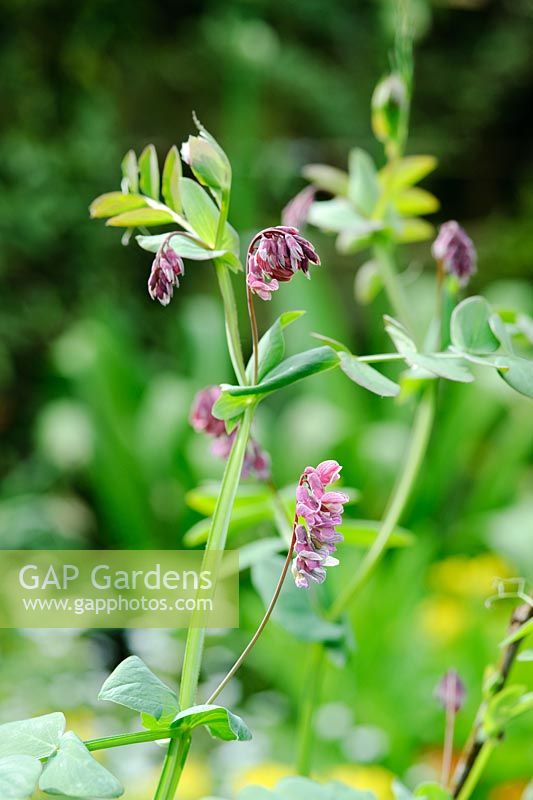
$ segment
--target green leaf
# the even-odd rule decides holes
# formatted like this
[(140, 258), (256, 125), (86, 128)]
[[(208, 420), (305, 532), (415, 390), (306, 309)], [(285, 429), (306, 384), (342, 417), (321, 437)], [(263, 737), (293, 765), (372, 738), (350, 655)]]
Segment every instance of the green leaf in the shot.
[(206, 192), (194, 181), (188, 178), (181, 178), (179, 184), (183, 210), (187, 219), (199, 237), (212, 249), (215, 245), (219, 216), (219, 212), (215, 204)]
[(510, 355), (505, 355), (501, 360), (501, 367), (499, 367), (499, 373), (505, 382), (516, 391), (530, 398), (533, 398), (533, 361), (518, 356)]
[(324, 230), (337, 233), (347, 229), (353, 234), (365, 235), (383, 226), (379, 222), (366, 220), (363, 216), (357, 213), (349, 201), (343, 198), (335, 198), (331, 200), (313, 202), (309, 211), (308, 222)]
[(201, 726), (205, 726), (213, 737), (226, 741), (247, 741), (252, 738), (252, 734), (242, 719), (223, 707), (211, 705), (199, 705), (181, 711), (176, 717), (171, 726), (188, 730)]
[[(227, 535), (229, 539), (243, 530), (252, 529), (260, 523), (273, 518), (273, 512), (270, 500), (248, 506), (233, 509)], [(207, 541), (212, 524), (212, 517), (201, 520), (191, 527), (185, 534), (183, 540), (184, 544), (188, 547), (194, 547), (203, 544)]]
[(140, 184), (140, 188), (142, 193), (156, 200), (159, 200), (160, 176), (157, 155), (154, 145), (150, 143), (142, 152), (139, 158)]
[[(284, 584), (271, 618), (287, 631), (297, 638), (304, 641), (339, 641), (344, 633), (343, 625), (330, 622), (320, 617), (313, 608), (311, 601), (311, 594), (308, 590), (298, 589), (293, 581), (289, 577)], [(284, 557), (273, 557), (257, 564), (252, 567), (252, 582), (266, 608), (270, 602), (285, 561)]]
[(372, 213), (377, 203), (380, 193), (380, 187), (377, 176), (377, 171), (370, 155), (361, 149), (355, 148), (349, 153), (349, 178), (348, 197), (354, 205), (364, 216), (369, 217)]
[(533, 649), (529, 649), (522, 651), (517, 657), (517, 661), (524, 662), (533, 662)]
[(170, 212), (163, 209), (156, 209), (148, 207), (122, 213), (107, 220), (106, 225), (114, 227), (129, 227), (154, 226), (171, 224), (175, 222), (174, 218)]
[(341, 352), (339, 355), (341, 370), (353, 381), (369, 391), (384, 397), (394, 397), (398, 395), (400, 391), (400, 386), (389, 379), (368, 364), (359, 360), (358, 358), (350, 353)]
[(413, 243), (426, 241), (430, 239), (434, 236), (435, 230), (434, 226), (430, 223), (424, 220), (416, 218), (405, 218), (400, 222), (399, 229), (396, 233), (396, 238), (399, 243)]
[(303, 168), (302, 173), (305, 178), (317, 188), (324, 191), (329, 192), (334, 195), (345, 196), (348, 194), (348, 188), (349, 178), (347, 173), (337, 168), (322, 164), (309, 164)]
[(501, 642), (499, 646), (503, 648), (513, 643), (521, 640), (529, 635), (533, 634), (533, 619), (529, 619), (515, 631)]
[(336, 367), (339, 361), (338, 354), (329, 347), (320, 347), (311, 349), (290, 357), (281, 362), (275, 369), (270, 372), (266, 378), (257, 385), (249, 386), (231, 386), (223, 384), (223, 395), (228, 394), (233, 397), (255, 396), (270, 393), (307, 377)]
[(402, 190), (394, 199), (393, 204), (397, 212), (403, 216), (415, 216), (434, 213), (439, 209), (440, 205), (438, 199), (428, 191), (417, 187)]
[(46, 757), (53, 753), (57, 747), (61, 737), (64, 732), (66, 723), (64, 715), (59, 712), (53, 713), (33, 718), (4, 724), (0, 726), (0, 757), (15, 755), (24, 755), (34, 757), (38, 759)]
[(455, 359), (438, 357), (437, 355), (416, 353), (410, 353), (406, 355), (407, 362), (412, 366), (419, 368), (425, 371), (448, 380), (465, 383), (469, 383), (474, 380), (474, 376), (460, 358)]
[(413, 796), (422, 800), (452, 800), (452, 795), (439, 784), (431, 782), (426, 782), (418, 786)]
[(275, 791), (276, 800), (311, 800), (377, 800), (372, 792), (349, 787), (337, 781), (330, 781), (324, 784), (320, 784), (310, 779), (301, 777), (288, 777), (281, 780), (278, 784)]
[[(221, 483), (217, 481), (203, 483), (198, 487), (187, 492), (185, 496), (185, 501), (188, 506), (199, 513), (206, 515), (210, 515), (214, 513), (221, 487)], [(242, 508), (248, 506), (253, 506), (270, 500), (272, 496), (271, 491), (262, 484), (256, 484), (252, 485), (240, 485), (234, 503), (234, 508)]]
[(365, 230), (355, 230), (347, 229), (339, 233), (336, 242), (336, 247), (339, 253), (346, 255), (354, 254), (359, 252), (372, 246), (374, 242), (374, 233), (383, 228), (383, 223), (379, 221), (368, 220), (365, 225)]
[(529, 696), (525, 693), (525, 687), (516, 685), (505, 688), (499, 692), (490, 700), (486, 709), (483, 721), (483, 728), (488, 736), (497, 736), (502, 732), (508, 722), (523, 711), (528, 710), (528, 706), (529, 698), (533, 698), (533, 693)]
[(58, 752), (50, 758), (45, 767), (39, 782), (39, 787), (42, 791), (52, 794), (66, 795), (70, 798), (97, 798), (101, 800), (120, 797), (124, 793), (124, 789), (119, 781), (106, 769), (93, 758), (81, 740), (72, 732), (68, 732), (62, 737)]
[(91, 218), (101, 218), (110, 217), (147, 206), (146, 199), (138, 194), (126, 194), (122, 192), (111, 192), (99, 196), (92, 202), (89, 208)]
[[(348, 519), (345, 517), (337, 529), (345, 538), (344, 544), (359, 547), (370, 547), (377, 537), (382, 526), (380, 521), (356, 519)], [(389, 538), (387, 545), (388, 548), (400, 548), (410, 546), (414, 543), (415, 539), (414, 535), (410, 532), (397, 526)]]
[(337, 340), (327, 336), (317, 333), (311, 333), (311, 336), (315, 339), (330, 347), (337, 352), (343, 352), (350, 353), (349, 348), (341, 342)]
[(131, 148), (125, 155), (121, 163), (121, 168), (123, 177), (121, 186), (123, 191), (135, 194), (138, 193), (139, 187), (139, 168), (135, 152)]
[[(169, 240), (169, 245), (179, 256), (190, 260), (201, 261), (213, 259), (225, 254), (225, 250), (213, 250), (206, 248), (203, 244), (198, 242), (190, 236), (180, 233), (176, 233)], [(156, 253), (163, 242), (169, 238), (167, 233), (150, 236), (137, 235), (136, 239), (140, 247), (149, 252)]]
[(169, 208), (179, 213), (181, 212), (181, 203), (179, 191), (179, 181), (182, 176), (182, 171), (181, 162), (178, 150), (176, 146), (172, 146), (167, 155), (164, 165), (162, 179), (162, 193), (164, 201)]
[(451, 339), (454, 346), (458, 349), (480, 355), (493, 353), (500, 347), (499, 343), (490, 326), (490, 320), (492, 313), (490, 306), (482, 296), (474, 296), (466, 299), (457, 305), (452, 314), (451, 321)]
[(228, 421), (241, 417), (247, 407), (258, 401), (256, 395), (234, 396), (226, 391), (222, 391), (212, 408), (212, 414), (218, 419)]
[(405, 327), (399, 321), (388, 315), (384, 315), (385, 329), (392, 340), (398, 352), (404, 355), (410, 355), (416, 352), (416, 346)]
[[(258, 378), (260, 380), (279, 364), (283, 358), (285, 350), (285, 343), (283, 333), (284, 329), (303, 316), (306, 311), (293, 311), (283, 313), (268, 330), (261, 339), (259, 343), (258, 353), (259, 359), (259, 369)], [(250, 380), (253, 373), (253, 358), (251, 358), (247, 366), (247, 375)]]
[(208, 139), (202, 136), (190, 136), (186, 145), (189, 163), (194, 175), (201, 184), (215, 190), (227, 191), (231, 184), (231, 168), (230, 163), (225, 153), (212, 137)]
[(383, 280), (381, 271), (378, 263), (372, 259), (366, 262), (357, 270), (354, 281), (354, 292), (356, 300), (363, 305), (368, 305), (375, 299), (383, 287)]
[(389, 164), (380, 171), (379, 177), (382, 182), (387, 184), (388, 188), (393, 191), (414, 185), (436, 168), (437, 164), (437, 159), (432, 156), (409, 156)]
[[(244, 270), (243, 266), (238, 256), (233, 252), (225, 252), (221, 257), (217, 258), (217, 262), (221, 262), (233, 272), (236, 273), (243, 272)], [(237, 243), (237, 250), (238, 248), (238, 241)]]
[(38, 759), (24, 755), (16, 755), (0, 758), (0, 797), (4, 800), (29, 800), (32, 796), (37, 786), (38, 781), (42, 771), (42, 766)]
[(126, 707), (141, 713), (148, 714), (163, 725), (171, 720), (179, 710), (179, 705), (176, 693), (162, 682), (147, 666), (138, 656), (130, 656), (120, 663), (117, 667), (105, 681), (99, 694), (99, 700), (107, 700)]

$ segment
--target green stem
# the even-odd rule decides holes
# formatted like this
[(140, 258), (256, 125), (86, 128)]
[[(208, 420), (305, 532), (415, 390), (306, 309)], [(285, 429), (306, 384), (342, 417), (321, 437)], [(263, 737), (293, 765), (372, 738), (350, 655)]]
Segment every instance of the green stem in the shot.
[[(224, 551), (227, 534), (239, 482), (254, 411), (254, 407), (248, 407), (239, 426), (225, 469), (205, 550), (206, 555), (214, 551)], [(179, 702), (182, 710), (194, 705), (199, 677), (205, 637), (205, 629), (191, 625), (188, 631), (181, 681)], [(182, 739), (176, 739), (170, 743), (156, 794), (154, 800), (172, 800), (183, 766), (180, 761), (183, 752)]]
[(215, 266), (220, 290), (224, 305), (226, 334), (229, 352), (233, 368), (240, 385), (245, 385), (247, 381), (239, 329), (237, 309), (230, 273), (228, 268), (222, 259), (215, 259)]
[(186, 734), (172, 740), (169, 746), (168, 755), (165, 761), (154, 800), (173, 800), (183, 770), (190, 746), (191, 740), (190, 734)]
[(100, 738), (89, 740), (84, 743), (89, 751), (96, 751), (135, 744), (150, 742), (181, 736), (181, 731), (176, 728), (163, 728), (156, 730), (149, 730), (132, 733), (120, 734), (113, 736)]
[(311, 757), (313, 742), (313, 723), (314, 713), (319, 699), (321, 684), (320, 677), (322, 673), (323, 663), (325, 656), (325, 648), (321, 643), (312, 645), (306, 678), (303, 683), (304, 687), (304, 700), (301, 713), (298, 735), (298, 748), (296, 766), (298, 774), (304, 776), (309, 776), (311, 765)]
[(416, 328), (413, 323), (410, 305), (402, 284), (398, 276), (392, 248), (390, 244), (383, 242), (374, 246), (374, 257), (379, 266), (384, 285), (395, 315), (398, 319), (407, 329), (413, 336), (416, 332)]
[(410, 444), (404, 464), (390, 500), (378, 534), (371, 547), (367, 552), (352, 580), (345, 588), (329, 611), (328, 618), (336, 620), (350, 604), (379, 564), (386, 550), (390, 538), (407, 504), (425, 454), (433, 422), (435, 405), (435, 386), (432, 382), (426, 389), (416, 412)]
[(492, 737), (483, 744), (475, 763), (460, 791), (456, 800), (469, 800), (473, 792), (477, 785), (491, 755), (497, 743)]

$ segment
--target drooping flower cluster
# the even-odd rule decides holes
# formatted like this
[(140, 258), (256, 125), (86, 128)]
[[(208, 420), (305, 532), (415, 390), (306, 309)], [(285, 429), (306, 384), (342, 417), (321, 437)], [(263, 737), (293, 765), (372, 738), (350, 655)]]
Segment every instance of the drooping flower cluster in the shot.
[(432, 247), (432, 253), (434, 258), (442, 263), (446, 272), (456, 277), (461, 286), (465, 286), (476, 271), (477, 254), (472, 241), (463, 228), (455, 221), (448, 221), (441, 226)]
[[(218, 419), (212, 414), (213, 407), (221, 392), (220, 387), (216, 386), (211, 386), (200, 391), (194, 399), (190, 415), (190, 422), (195, 431), (205, 433), (214, 439), (211, 449), (213, 455), (224, 460), (228, 458), (237, 432), (236, 428), (228, 435), (224, 421)], [(245, 454), (242, 471), (242, 478), (251, 476), (261, 480), (268, 480), (270, 476), (270, 457), (253, 438), (249, 440)]]
[(435, 689), (435, 696), (442, 705), (445, 710), (456, 713), (463, 707), (466, 697), (466, 690), (464, 684), (456, 670), (450, 669), (445, 674)]
[(279, 226), (262, 230), (253, 240), (248, 251), (247, 268), (247, 284), (252, 292), (265, 300), (271, 300), (271, 293), (279, 288), (279, 282), (288, 282), (298, 270), (309, 278), (309, 263), (320, 264), (320, 260), (312, 244), (299, 234), (297, 228), (286, 226)]
[(174, 288), (179, 286), (179, 279), (184, 273), (184, 265), (183, 261), (169, 245), (169, 241), (167, 238), (159, 249), (153, 261), (148, 282), (148, 289), (150, 296), (153, 300), (157, 300), (164, 306), (168, 305), (173, 296)]
[(297, 524), (295, 529), (296, 543), (292, 570), (296, 585), (300, 588), (308, 588), (311, 582), (322, 583), (326, 577), (326, 567), (338, 565), (338, 560), (331, 555), (336, 551), (336, 544), (344, 539), (335, 529), (341, 522), (345, 504), (349, 499), (347, 495), (338, 491), (326, 491), (326, 487), (338, 479), (341, 468), (337, 461), (327, 460), (319, 464), (316, 468), (307, 467), (300, 479), (297, 491), (296, 518), (304, 520), (304, 524)]

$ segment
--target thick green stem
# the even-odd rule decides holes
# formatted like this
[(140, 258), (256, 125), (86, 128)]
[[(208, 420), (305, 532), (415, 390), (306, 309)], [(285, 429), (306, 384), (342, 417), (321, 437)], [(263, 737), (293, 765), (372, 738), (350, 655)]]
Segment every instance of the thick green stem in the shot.
[(398, 276), (393, 253), (392, 245), (384, 242), (374, 246), (374, 257), (379, 266), (384, 285), (395, 315), (411, 334), (414, 336), (416, 332), (416, 327), (413, 322), (410, 305), (402, 284)]
[[(245, 453), (249, 438), (254, 409), (250, 407), (245, 412), (237, 432), (225, 469), (206, 547), (206, 558), (209, 553), (224, 551), (229, 525), (241, 474)], [(192, 706), (195, 701), (205, 638), (205, 629), (191, 625), (188, 631), (181, 681), (179, 701), (182, 709)], [(170, 743), (157, 791), (154, 800), (172, 800), (183, 766), (180, 761), (183, 754), (183, 740), (177, 739)]]
[(491, 738), (484, 743), (481, 749), (474, 765), (460, 791), (457, 796), (457, 800), (469, 800), (473, 792), (477, 785), (491, 755), (496, 746), (497, 742)]
[(337, 619), (350, 604), (379, 564), (386, 550), (389, 540), (397, 525), (409, 499), (426, 451), (433, 423), (435, 404), (435, 385), (433, 381), (426, 389), (417, 409), (409, 449), (398, 480), (395, 486), (378, 534), (371, 547), (367, 552), (353, 578), (338, 597), (327, 615), (331, 619)]
[(228, 348), (232, 364), (237, 378), (240, 385), (245, 385), (247, 381), (239, 329), (238, 320), (237, 308), (229, 269), (221, 259), (216, 259), (215, 262), (216, 271), (224, 306), (226, 333)]

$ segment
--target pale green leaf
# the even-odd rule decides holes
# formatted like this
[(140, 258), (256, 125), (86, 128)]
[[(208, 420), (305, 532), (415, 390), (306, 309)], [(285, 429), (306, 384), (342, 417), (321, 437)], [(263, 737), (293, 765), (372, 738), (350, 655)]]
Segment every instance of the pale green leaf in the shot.
[(106, 225), (114, 227), (133, 227), (167, 225), (175, 222), (174, 218), (170, 212), (163, 209), (158, 209), (147, 207), (121, 213), (107, 220)]
[(492, 312), (490, 306), (482, 296), (474, 296), (466, 299), (457, 305), (452, 314), (451, 321), (451, 339), (454, 346), (458, 349), (480, 355), (492, 353), (499, 349), (500, 344), (493, 332), (490, 323)]
[(341, 370), (353, 381), (360, 386), (375, 394), (385, 397), (394, 397), (398, 395), (400, 391), (399, 385), (395, 383), (368, 364), (359, 360), (358, 358), (350, 353), (341, 352), (339, 355)]
[(188, 178), (181, 178), (179, 182), (180, 194), (183, 210), (188, 221), (199, 237), (203, 241), (210, 247), (214, 249), (219, 217), (219, 212), (215, 204), (206, 191), (196, 182)]
[(91, 218), (103, 218), (110, 217), (147, 206), (146, 199), (138, 194), (126, 194), (122, 192), (111, 192), (98, 196), (91, 204), (89, 209)]
[(380, 193), (380, 187), (377, 176), (377, 171), (373, 161), (369, 154), (361, 149), (355, 148), (349, 153), (349, 178), (348, 197), (354, 205), (365, 217), (369, 217), (372, 213), (377, 203)]
[(30, 756), (40, 759), (48, 756), (54, 752), (65, 729), (66, 722), (63, 714), (59, 712), (53, 713), (33, 718), (4, 724), (0, 726), (0, 757), (15, 755), (23, 755)]
[(164, 201), (169, 208), (179, 213), (181, 212), (181, 203), (179, 191), (179, 181), (182, 176), (182, 171), (181, 162), (178, 150), (176, 146), (172, 146), (166, 157), (163, 170), (162, 181), (162, 193)]
[(29, 800), (33, 795), (42, 770), (42, 765), (38, 759), (25, 755), (15, 755), (1, 758), (0, 759), (0, 797), (4, 800)]
[(317, 188), (335, 195), (344, 196), (348, 195), (348, 188), (349, 178), (347, 173), (337, 168), (322, 164), (309, 164), (303, 168), (302, 173), (305, 178)]
[(155, 200), (159, 200), (160, 179), (157, 155), (154, 145), (150, 143), (142, 152), (139, 158), (139, 163), (140, 179), (139, 184), (142, 193)]
[(121, 163), (122, 175), (123, 176), (122, 185), (123, 191), (133, 193), (137, 193), (139, 189), (139, 168), (135, 152), (131, 148), (125, 155)]
[(395, 196), (393, 204), (397, 212), (403, 216), (415, 216), (434, 213), (439, 209), (440, 205), (438, 199), (426, 190), (416, 187), (403, 190)]
[(176, 693), (162, 682), (146, 665), (138, 656), (130, 656), (120, 663), (117, 667), (105, 681), (99, 694), (99, 700), (106, 700), (149, 715), (162, 724), (171, 720), (179, 710), (179, 706)]
[(213, 705), (199, 705), (180, 711), (170, 727), (191, 730), (199, 726), (205, 726), (213, 737), (225, 741), (247, 741), (252, 738), (252, 734), (242, 719), (225, 708)]
[(105, 800), (119, 797), (123, 794), (124, 790), (120, 782), (92, 756), (83, 743), (74, 733), (68, 732), (62, 737), (58, 751), (48, 761), (40, 778), (39, 787), (42, 791), (55, 795), (65, 795), (70, 798), (91, 799)]
[(181, 233), (176, 233), (169, 239), (169, 234), (161, 234), (150, 236), (139, 235), (135, 238), (141, 248), (149, 252), (156, 253), (164, 241), (168, 240), (169, 247), (175, 251), (177, 255), (183, 258), (196, 261), (202, 261), (209, 260), (225, 255), (225, 250), (213, 250), (209, 249), (189, 235)]
[(392, 162), (382, 169), (379, 174), (380, 180), (387, 185), (388, 189), (393, 191), (414, 185), (436, 168), (437, 164), (437, 160), (432, 156), (409, 156), (396, 161)]

